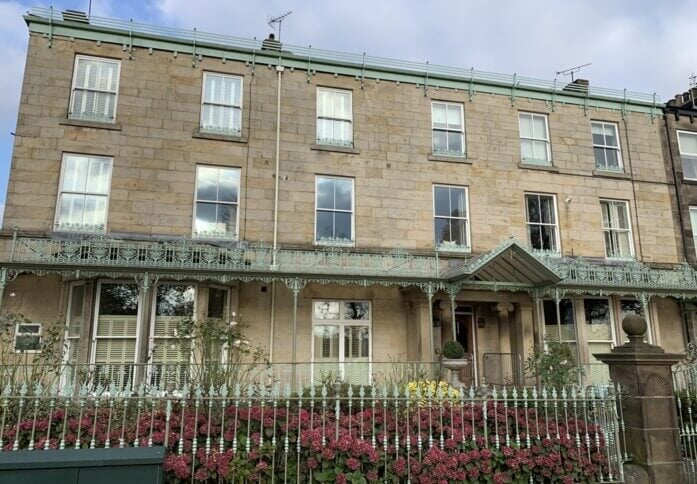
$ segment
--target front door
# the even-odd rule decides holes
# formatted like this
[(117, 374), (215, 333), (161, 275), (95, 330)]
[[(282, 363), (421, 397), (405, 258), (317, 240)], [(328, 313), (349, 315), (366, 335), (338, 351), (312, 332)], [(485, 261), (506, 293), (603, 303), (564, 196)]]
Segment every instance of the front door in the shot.
[(476, 366), (476, 343), (474, 339), (474, 320), (472, 308), (469, 306), (456, 306), (455, 318), (456, 340), (463, 346), (470, 359), (470, 365), (461, 371), (460, 380), (468, 384), (475, 384)]
[(463, 347), (467, 353), (471, 354), (473, 353), (472, 340), (472, 314), (456, 314), (456, 339)]

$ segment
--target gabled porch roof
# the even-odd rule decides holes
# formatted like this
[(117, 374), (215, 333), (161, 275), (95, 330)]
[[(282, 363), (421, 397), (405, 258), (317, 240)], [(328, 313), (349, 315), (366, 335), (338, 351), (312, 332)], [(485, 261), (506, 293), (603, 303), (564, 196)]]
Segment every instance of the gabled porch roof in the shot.
[(468, 260), (449, 269), (441, 276), (456, 284), (470, 281), (512, 284), (516, 285), (543, 286), (559, 283), (562, 279), (542, 261), (531, 253), (516, 239), (511, 238), (492, 250)]

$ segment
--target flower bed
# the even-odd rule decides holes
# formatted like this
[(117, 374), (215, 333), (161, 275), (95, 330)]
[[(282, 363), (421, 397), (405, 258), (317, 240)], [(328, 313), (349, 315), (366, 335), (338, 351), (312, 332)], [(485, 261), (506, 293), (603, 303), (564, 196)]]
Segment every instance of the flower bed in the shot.
[(577, 411), (542, 408), (529, 408), (498, 401), (439, 403), (387, 398), (363, 401), (316, 400), (312, 402), (284, 399), (274, 406), (272, 401), (232, 405), (217, 399), (178, 400), (140, 399), (140, 405), (113, 398), (111, 405), (88, 403), (39, 413), (36, 419), (25, 411), (26, 418), (0, 432), (2, 450), (25, 449), (166, 445), (168, 449), (165, 465), (167, 482), (251, 480), (258, 482), (339, 482), (360, 483), (379, 479), (388, 482), (443, 483), (470, 481), (495, 482), (528, 482), (531, 476), (535, 482), (593, 482), (612, 478), (605, 433), (600, 426), (576, 417), (591, 414), (588, 406), (574, 407)]

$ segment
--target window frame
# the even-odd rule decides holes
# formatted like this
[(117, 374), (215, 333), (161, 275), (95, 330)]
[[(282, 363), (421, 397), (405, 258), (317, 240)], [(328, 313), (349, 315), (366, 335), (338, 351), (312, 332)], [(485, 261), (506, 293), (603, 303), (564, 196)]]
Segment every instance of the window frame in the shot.
[[(461, 103), (449, 101), (431, 100), (431, 129), (432, 153), (436, 156), (445, 156), (465, 158), (467, 151), (465, 129), (464, 105)], [(460, 120), (461, 128), (458, 130), (447, 128), (436, 128), (434, 125), (434, 106), (437, 104), (443, 104), (446, 108), (446, 122), (447, 120), (447, 109), (452, 106), (458, 107), (460, 115)], [(433, 139), (433, 133), (437, 131), (446, 133), (446, 141), (448, 133), (457, 133), (462, 135), (462, 149), (460, 153), (442, 152), (436, 152)]]
[[(12, 348), (14, 353), (19, 354), (41, 354), (41, 344), (43, 336), (43, 324), (34, 322), (16, 322)], [(25, 350), (17, 349), (17, 342), (18, 338), (24, 336), (38, 337), (38, 349)], [(39, 331), (35, 332), (20, 331), (20, 327), (37, 327)]]
[[(605, 258), (609, 260), (631, 260), (635, 258), (634, 240), (631, 213), (628, 200), (600, 198), (599, 203), (601, 210), (601, 224), (603, 236), (603, 242), (605, 249)], [(617, 205), (622, 204), (625, 208), (628, 225), (628, 229), (606, 228), (603, 219), (603, 203), (609, 203)], [(608, 255), (608, 248), (606, 242), (605, 235), (605, 231), (626, 232), (629, 234), (629, 248), (630, 254), (623, 256), (612, 256)]]
[[(201, 97), (199, 123), (199, 131), (202, 133), (214, 134), (227, 136), (242, 137), (243, 118), (244, 90), (244, 77), (240, 75), (210, 71), (208, 70), (203, 72), (201, 92)], [(210, 75), (239, 80), (240, 84), (240, 90), (239, 107), (232, 104), (225, 104), (210, 102), (206, 102), (206, 78)], [(204, 128), (203, 124), (204, 108), (205, 105), (224, 107), (235, 109), (239, 109), (240, 115), (239, 129), (235, 129), (231, 130), (219, 128)]]
[[(560, 227), (556, 194), (552, 194), (539, 192), (524, 192), (525, 208), (526, 230), (528, 237), (528, 243), (532, 251), (542, 254), (557, 256), (560, 256), (562, 252), (561, 247)], [(541, 222), (537, 223), (528, 221), (529, 216), (528, 205), (527, 206), (528, 196), (544, 197), (548, 197), (552, 199), (554, 210), (553, 212), (555, 223), (551, 224)], [(554, 241), (556, 248), (556, 250), (547, 251), (543, 249), (533, 249), (528, 227), (531, 225), (542, 226), (554, 226)]]
[[(205, 286), (206, 301), (205, 310), (203, 320), (218, 319), (209, 315), (210, 307), (210, 293), (211, 289), (225, 292), (225, 297), (222, 320), (226, 322), (236, 320), (236, 313), (231, 311), (232, 297), (232, 288), (221, 284), (212, 283)], [(209, 360), (208, 362), (205, 358), (206, 356), (200, 345), (194, 347), (193, 352), (201, 352), (201, 360), (207, 364), (216, 364), (225, 369), (229, 363), (230, 353), (230, 346), (229, 341), (224, 341), (221, 345), (221, 352), (217, 361)], [(199, 286), (196, 291), (200, 293), (203, 286)], [(196, 301), (198, 301), (200, 296), (197, 295)]]
[[(186, 368), (187, 377), (190, 370), (189, 366), (194, 362), (194, 347), (192, 350), (189, 361), (168, 361), (158, 362), (154, 360), (155, 347), (157, 342), (163, 342), (172, 341), (179, 342), (188, 338), (175, 335), (169, 335), (159, 336), (155, 334), (155, 330), (157, 314), (157, 306), (158, 290), (159, 286), (190, 287), (193, 289), (193, 300), (191, 320), (194, 324), (198, 321), (198, 311), (199, 285), (195, 282), (190, 283), (185, 280), (181, 281), (170, 280), (166, 280), (153, 285), (150, 297), (150, 313), (147, 320), (148, 328), (148, 356), (147, 361), (143, 362), (147, 365), (148, 380), (157, 373), (156, 366), (177, 365)], [(188, 316), (181, 316), (182, 319)]]
[[(124, 361), (118, 364), (125, 369), (129, 365), (137, 365), (142, 342), (141, 338), (143, 319), (143, 291), (132, 281), (125, 279), (118, 279), (114, 280), (98, 280), (96, 286), (96, 291), (94, 299), (94, 305), (92, 312), (92, 324), (89, 361), (91, 366), (100, 365), (114, 365), (114, 363), (96, 363), (96, 355), (97, 343), (99, 339), (128, 339), (135, 340), (134, 360), (132, 362)], [(136, 318), (136, 337), (97, 337), (100, 313), (101, 295), (101, 289), (103, 284), (126, 285), (134, 285), (138, 288), (138, 292)]]
[[(89, 154), (70, 152), (63, 152), (61, 160), (61, 169), (60, 173), (54, 218), (53, 231), (63, 233), (107, 234), (108, 229), (108, 221), (112, 179), (114, 166), (114, 158), (108, 156)], [(107, 183), (108, 188), (106, 194), (86, 191), (85, 192), (63, 191), (63, 185), (66, 175), (66, 158), (71, 156), (79, 157), (83, 158), (108, 160), (110, 164), (110, 168)], [(59, 221), (61, 205), (61, 198), (64, 193), (73, 195), (94, 196), (105, 197), (106, 199), (103, 229), (88, 229), (84, 224), (79, 227), (60, 227)]]
[[(74, 59), (73, 74), (71, 84), (67, 118), (82, 121), (88, 121), (110, 124), (115, 124), (116, 122), (120, 84), (121, 63), (121, 59), (81, 54), (76, 54)], [(73, 112), (73, 103), (74, 103), (79, 59), (84, 59), (93, 61), (112, 62), (117, 64), (116, 77), (116, 87), (114, 92), (98, 90), (89, 90), (96, 92), (106, 92), (114, 95), (114, 114), (112, 120), (106, 120), (109, 118), (96, 119), (80, 116), (75, 116)], [(88, 89), (80, 88), (87, 91)]]
[[(241, 168), (215, 165), (200, 164), (196, 164), (194, 185), (193, 202), (192, 231), (192, 239), (198, 240), (225, 241), (235, 241), (239, 240), (240, 202), (241, 198), (241, 186), (242, 172)], [(219, 170), (229, 170), (238, 171), (237, 202), (226, 202), (203, 200), (198, 200), (199, 170), (201, 167)], [(228, 205), (234, 205), (236, 209), (235, 229), (233, 234), (220, 236), (208, 234), (198, 234), (196, 228), (197, 206), (199, 202), (206, 203)], [(217, 179), (220, 180), (220, 175)]]
[[(581, 298), (583, 319), (583, 328), (584, 342), (588, 347), (587, 343), (608, 343), (611, 349), (617, 346), (615, 305), (613, 297), (607, 296), (596, 296), (586, 295)], [(590, 339), (587, 326), (591, 326), (586, 316), (585, 300), (600, 300), (606, 302), (608, 310), (607, 312), (609, 320), (608, 324), (610, 331), (609, 339)], [(588, 362), (592, 364), (593, 355), (589, 350), (588, 355)]]
[[(559, 317), (559, 321), (557, 318), (556, 307), (557, 303), (554, 298), (550, 298), (542, 299), (540, 305), (541, 307), (545, 349), (549, 333), (547, 331), (548, 328), (553, 328), (557, 331), (552, 340), (569, 345), (570, 343), (574, 348), (574, 353), (579, 364), (581, 363), (580, 352), (581, 345), (579, 341), (578, 319), (576, 311), (577, 307), (575, 298), (571, 297), (564, 297), (559, 300), (559, 305), (564, 301), (569, 301), (571, 309), (571, 313), (573, 321), (573, 339), (562, 339), (562, 313), (560, 308)], [(550, 302), (555, 306), (554, 317), (554, 324), (547, 324), (544, 306), (545, 302)]]
[(694, 248), (696, 257), (697, 255), (697, 206), (689, 206), (688, 213), (690, 218), (690, 222), (692, 234)]
[[(522, 164), (545, 166), (551, 166), (553, 165), (551, 153), (551, 144), (548, 114), (539, 113), (524, 111), (518, 111), (519, 133), (521, 160)], [(521, 124), (521, 116), (530, 116), (531, 120), (537, 117), (543, 118), (545, 123), (545, 132), (546, 138), (525, 137), (522, 135)], [(542, 163), (542, 160), (528, 159), (523, 158), (522, 142), (523, 140), (545, 142), (546, 148), (547, 160)]]
[[(439, 252), (451, 252), (470, 253), (472, 249), (470, 214), (469, 190), (468, 186), (433, 183), (432, 188), (432, 212), (434, 244), (435, 250)], [(453, 188), (464, 190), (466, 208), (465, 209), (466, 217), (436, 216), (436, 187), (452, 189)], [(465, 235), (467, 238), (467, 244), (463, 246), (448, 245), (448, 246), (439, 245), (435, 237), (435, 226), (437, 218), (446, 219), (465, 220)]]
[[(313, 234), (314, 245), (323, 246), (354, 247), (356, 242), (355, 223), (355, 178), (351, 177), (328, 175), (315, 174), (315, 190), (314, 203), (315, 207), (314, 214), (314, 236)], [(339, 180), (351, 180), (351, 208), (350, 212), (346, 210), (336, 209), (318, 209), (318, 182), (320, 178), (325, 178)], [(351, 240), (348, 242), (344, 242), (336, 240), (318, 240), (317, 225), (319, 210), (333, 213), (338, 212), (351, 214)]]
[[(697, 153), (684, 153), (681, 141), (681, 135), (692, 136), (697, 137), (697, 132), (693, 131), (683, 130), (676, 130), (676, 137), (677, 137), (679, 153), (681, 160), (682, 175), (684, 180), (697, 181), (697, 177), (689, 177), (685, 176), (685, 173), (683, 157), (692, 158), (694, 159), (694, 162), (697, 166)], [(697, 168), (694, 170), (697, 171)]]
[[(332, 87), (318, 86), (316, 90), (315, 123), (316, 127), (315, 132), (315, 141), (318, 145), (325, 146), (336, 146), (350, 148), (354, 148), (354, 135), (353, 108), (353, 91), (349, 89), (336, 88)], [(349, 98), (350, 109), (349, 118), (341, 118), (320, 116), (319, 112), (320, 100), (320, 92), (328, 92), (334, 95), (339, 94), (347, 94)], [(328, 140), (321, 139), (319, 136), (319, 120), (321, 119), (331, 121), (348, 122), (351, 129), (351, 135), (350, 140), (346, 141), (336, 139)]]
[[(310, 335), (311, 339), (311, 366), (314, 373), (315, 364), (321, 365), (321, 364), (330, 362), (316, 361), (315, 356), (315, 327), (333, 325), (339, 327), (339, 336), (338, 359), (336, 363), (338, 367), (343, 379), (346, 377), (346, 363), (353, 363), (350, 361), (346, 362), (344, 336), (344, 330), (346, 326), (367, 326), (369, 335), (368, 341), (369, 349), (366, 365), (368, 369), (367, 379), (369, 383), (372, 382), (373, 342), (373, 318), (374, 314), (373, 301), (369, 299), (357, 298), (342, 299), (322, 298), (313, 298), (311, 301)], [(364, 320), (352, 320), (344, 318), (342, 313), (346, 302), (355, 302), (368, 303), (369, 311), (368, 318)], [(338, 302), (340, 306), (340, 314), (338, 319), (328, 320), (315, 319), (315, 304), (322, 302)], [(312, 380), (314, 381), (314, 374)]]
[[(620, 173), (624, 171), (621, 146), (621, 142), (619, 134), (619, 127), (618, 123), (607, 121), (595, 120), (591, 120), (591, 140), (593, 144), (593, 148), (595, 167), (597, 170), (616, 173)], [(615, 130), (615, 136), (617, 140), (617, 145), (616, 147), (609, 145), (597, 145), (593, 138), (593, 125), (601, 125), (604, 131), (609, 125)], [(595, 156), (595, 148), (601, 148), (604, 150), (614, 150), (617, 152), (618, 166), (616, 169), (607, 167), (607, 156), (605, 153), (605, 159), (606, 163), (604, 167), (599, 165)], [(605, 134), (603, 134), (603, 138), (605, 138)]]

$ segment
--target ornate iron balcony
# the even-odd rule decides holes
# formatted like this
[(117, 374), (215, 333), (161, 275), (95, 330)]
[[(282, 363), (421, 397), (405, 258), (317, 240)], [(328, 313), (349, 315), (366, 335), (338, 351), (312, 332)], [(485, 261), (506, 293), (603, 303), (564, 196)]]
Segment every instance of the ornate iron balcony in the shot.
[(274, 273), (296, 275), (342, 275), (362, 277), (393, 277), (425, 279), (433, 279), (438, 277), (440, 261), (436, 257), (412, 255), (398, 250), (382, 253), (367, 253), (351, 252), (334, 247), (314, 250), (279, 249), (274, 252), (271, 246), (263, 243), (247, 244), (211, 244), (184, 239), (169, 241), (138, 241), (122, 240), (106, 237), (96, 237), (81, 239), (56, 239), (17, 237), (10, 252), (9, 262), (71, 268), (92, 267), (120, 269), (218, 271), (229, 271), (235, 273)]
[[(433, 255), (414, 255), (401, 250), (381, 252), (360, 252), (350, 248), (330, 247), (303, 250), (283, 248), (274, 251), (269, 244), (224, 242), (217, 244), (181, 239), (166, 241), (137, 241), (98, 236), (77, 239), (65, 238), (41, 238), (16, 236), (5, 249), (1, 264), (13, 269), (37, 272), (82, 270), (95, 272), (149, 272), (166, 274), (170, 272), (223, 273), (232, 276), (256, 275), (271, 278), (296, 277), (323, 282), (374, 279), (378, 281), (400, 281), (401, 285), (430, 283), (433, 290), (444, 290), (451, 286), (520, 290), (544, 289), (546, 293), (555, 288), (612, 292), (646, 292), (658, 295), (697, 295), (697, 271), (686, 264), (665, 268), (652, 267), (637, 261), (617, 261), (559, 257), (534, 253), (514, 239), (509, 239), (491, 251), (477, 256), (454, 254), (443, 256), (434, 251)], [(514, 280), (486, 279), (486, 274), (497, 274), (498, 268), (511, 264)], [(548, 278), (530, 277), (541, 273), (549, 274)], [(556, 274), (559, 283), (550, 282)]]

